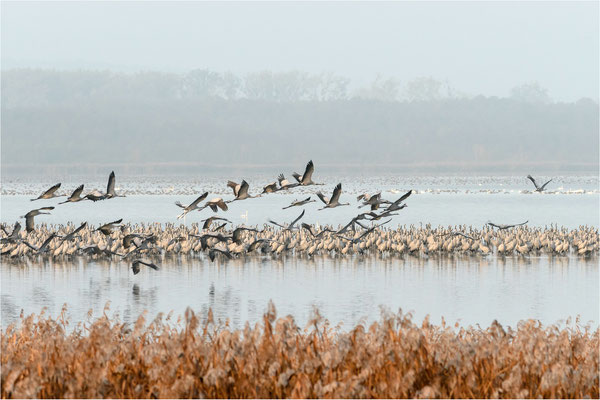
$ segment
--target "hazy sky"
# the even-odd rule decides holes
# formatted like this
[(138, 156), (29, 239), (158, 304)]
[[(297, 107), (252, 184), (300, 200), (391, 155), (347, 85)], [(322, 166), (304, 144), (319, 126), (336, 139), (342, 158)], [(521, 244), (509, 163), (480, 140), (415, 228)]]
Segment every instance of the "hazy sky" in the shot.
[(507, 96), (511, 88), (526, 82), (538, 81), (556, 101), (571, 101), (588, 96), (598, 101), (599, 81), (599, 2), (575, 3), (459, 3), (447, 2), (408, 3), (207, 3), (193, 2), (169, 3), (13, 2), (1, 1), (2, 68), (35, 67), (66, 69), (110, 69), (122, 71), (155, 70), (181, 72), (197, 68), (244, 73), (267, 69), (275, 71), (300, 70), (311, 72), (332, 72), (352, 78), (355, 85), (369, 82), (378, 74), (397, 77), (402, 83), (421, 75), (449, 81), (451, 85), (468, 94)]

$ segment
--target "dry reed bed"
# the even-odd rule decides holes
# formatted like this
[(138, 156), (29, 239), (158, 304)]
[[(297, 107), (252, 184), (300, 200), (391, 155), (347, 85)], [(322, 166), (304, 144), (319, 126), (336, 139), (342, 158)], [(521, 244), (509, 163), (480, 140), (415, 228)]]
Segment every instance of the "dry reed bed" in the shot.
[(410, 315), (389, 315), (367, 328), (359, 325), (347, 333), (334, 329), (317, 316), (305, 329), (298, 328), (291, 316), (277, 319), (272, 307), (261, 323), (238, 331), (212, 323), (211, 314), (203, 323), (188, 309), (184, 321), (175, 322), (158, 317), (148, 325), (141, 316), (132, 328), (104, 317), (66, 333), (68, 321), (33, 315), (23, 318), (19, 327), (10, 327), (2, 333), (2, 398), (28, 397), (51, 398), (76, 397), (146, 398), (150, 397), (271, 398), (293, 397), (310, 398), (399, 398), (426, 397), (481, 398), (499, 397), (599, 398), (599, 329), (593, 330), (588, 327), (544, 327), (534, 321), (522, 321), (514, 331), (494, 323), (487, 329), (434, 326), (425, 321), (419, 326), (412, 322)]

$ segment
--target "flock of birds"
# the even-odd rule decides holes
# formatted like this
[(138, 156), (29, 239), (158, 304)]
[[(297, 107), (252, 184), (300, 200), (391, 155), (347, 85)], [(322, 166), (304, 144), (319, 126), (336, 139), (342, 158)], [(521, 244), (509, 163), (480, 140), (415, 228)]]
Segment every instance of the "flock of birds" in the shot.
[[(298, 256), (312, 256), (325, 253), (338, 255), (379, 253), (384, 254), (410, 254), (422, 256), (441, 252), (450, 253), (488, 254), (494, 252), (501, 255), (541, 253), (564, 254), (573, 249), (581, 256), (599, 252), (598, 230), (586, 227), (571, 231), (563, 229), (531, 229), (524, 226), (528, 221), (511, 225), (490, 223), (481, 231), (461, 226), (451, 229), (409, 226), (393, 230), (384, 228), (398, 212), (408, 206), (404, 203), (414, 191), (410, 190), (394, 201), (383, 199), (380, 193), (358, 195), (359, 208), (368, 207), (367, 212), (361, 212), (344, 225), (336, 228), (329, 226), (322, 227), (301, 223), (305, 210), (287, 225), (270, 220), (263, 228), (240, 226), (227, 231), (226, 227), (231, 221), (215, 215), (188, 227), (169, 224), (164, 228), (159, 224), (141, 225), (124, 224), (122, 219), (106, 223), (95, 229), (85, 222), (76, 228), (69, 224), (65, 226), (35, 227), (34, 217), (48, 213), (56, 207), (41, 207), (24, 214), (26, 230), (22, 233), (20, 222), (16, 222), (10, 233), (3, 223), (1, 227), (0, 252), (3, 257), (69, 256), (86, 255), (93, 257), (118, 257), (130, 261), (133, 273), (137, 275), (142, 265), (158, 270), (157, 264), (141, 258), (167, 254), (206, 254), (210, 260), (247, 256), (253, 253), (279, 255), (293, 253)], [(240, 183), (228, 181), (227, 186), (233, 191), (234, 199), (225, 201), (221, 196), (205, 201), (210, 193), (205, 192), (188, 205), (174, 203), (184, 211), (176, 218), (184, 218), (188, 213), (209, 208), (215, 213), (228, 210), (228, 204), (300, 186), (323, 185), (312, 181), (314, 166), (312, 160), (307, 163), (304, 174), (292, 173), (296, 182), (289, 182), (282, 173), (276, 181), (265, 185), (260, 194), (250, 196), (248, 183), (244, 180)], [(95, 190), (82, 197), (84, 185), (78, 186), (62, 204), (87, 200), (95, 202), (120, 197), (115, 191), (115, 175), (113, 170), (109, 177), (106, 194)], [(330, 198), (319, 191), (317, 196), (324, 206), (318, 210), (351, 205), (340, 201), (343, 184), (337, 183)], [(61, 197), (56, 193), (62, 184), (58, 183), (31, 201)], [(302, 206), (317, 201), (310, 197), (294, 201), (283, 209)], [(542, 192), (551, 180), (540, 186), (528, 175), (538, 192)]]

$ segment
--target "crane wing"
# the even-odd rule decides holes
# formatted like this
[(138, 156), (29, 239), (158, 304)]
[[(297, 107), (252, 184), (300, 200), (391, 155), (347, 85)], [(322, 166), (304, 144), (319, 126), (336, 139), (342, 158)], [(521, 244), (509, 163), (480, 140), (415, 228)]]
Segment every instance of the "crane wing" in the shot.
[(29, 232), (34, 230), (34, 217), (32, 216), (27, 216), (25, 217), (26, 221), (26, 231)]
[(546, 185), (552, 181), (552, 179), (550, 179), (550, 180), (543, 184), (541, 188), (543, 190), (546, 186)]
[(300, 183), (302, 182), (302, 176), (299, 174), (295, 172), (292, 175), (296, 180), (299, 184)]
[(116, 193), (115, 192), (115, 174), (113, 170), (109, 176), (109, 180), (108, 181), (106, 194), (111, 197), (114, 197)]
[(342, 185), (343, 184), (339, 183), (338, 184), (334, 189), (331, 200), (332, 203), (337, 203), (341, 194), (342, 189)]
[(44, 198), (44, 196), (48, 196), (51, 195), (59, 189), (61, 185), (61, 183), (58, 183), (53, 186), (40, 195), (37, 199), (32, 199), (32, 201), (35, 200)]
[[(205, 192), (192, 202), (187, 208), (193, 209), (194, 208), (202, 201), (208, 196), (208, 192)], [(178, 205), (181, 207), (181, 205), (176, 203)]]
[(238, 194), (238, 189), (239, 185), (235, 182), (231, 181), (228, 181), (227, 186), (231, 188), (233, 191), (234, 196), (237, 196)]
[(226, 211), (228, 210), (228, 207), (226, 203), (222, 200), (216, 204), (220, 209), (221, 207), (221, 210)]
[(537, 190), (538, 188), (539, 190), (539, 187), (535, 180), (534, 179), (531, 175), (528, 175), (527, 178), (533, 183)]
[(61, 184), (62, 183), (57, 183), (57, 184), (53, 186), (44, 193), (43, 195), (50, 195), (57, 191), (60, 188)]
[(412, 193), (413, 192), (412, 189), (410, 190), (394, 202), (395, 203), (392, 203), (397, 205), (408, 198)]
[(312, 160), (311, 160), (307, 163), (306, 168), (301, 180), (302, 183), (305, 183), (311, 180), (312, 175), (314, 171), (314, 165)]
[(238, 190), (236, 197), (245, 196), (247, 196), (248, 195), (249, 185), (245, 180), (242, 180), (242, 182)]
[(322, 202), (327, 205), (329, 204), (329, 198), (325, 196), (320, 192), (317, 192), (317, 195)]
[(77, 188), (75, 189), (69, 198), (70, 199), (72, 199), (79, 198), (84, 189), (84, 185), (82, 184)]
[(291, 229), (294, 225), (297, 222), (304, 216), (305, 212), (305, 210), (303, 210), (301, 214), (289, 225), (288, 229)]

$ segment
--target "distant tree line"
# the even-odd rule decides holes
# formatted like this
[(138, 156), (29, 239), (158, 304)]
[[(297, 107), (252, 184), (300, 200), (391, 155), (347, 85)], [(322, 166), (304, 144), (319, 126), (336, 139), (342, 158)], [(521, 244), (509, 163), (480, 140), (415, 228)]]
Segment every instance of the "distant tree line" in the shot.
[(281, 73), (266, 71), (241, 76), (197, 69), (185, 74), (147, 72), (128, 74), (109, 72), (33, 70), (2, 71), (2, 165), (90, 163), (194, 163), (220, 165), (235, 164), (304, 163), (310, 158), (329, 164), (350, 165), (416, 165), (439, 164), (474, 166), (480, 165), (497, 166), (557, 163), (561, 165), (577, 164), (598, 165), (599, 107), (594, 101), (586, 99), (573, 103), (554, 103), (539, 84), (531, 83), (515, 87), (508, 98), (461, 95), (447, 83), (430, 78), (419, 78), (402, 85), (395, 79), (378, 76), (370, 85), (350, 91), (350, 79), (331, 74), (312, 74), (296, 71)]
[[(2, 102), (7, 109), (13, 107), (73, 103), (94, 98), (110, 98), (173, 99), (189, 99), (210, 98), (228, 100), (259, 100), (279, 102), (305, 102), (350, 100), (355, 99), (389, 101), (432, 101), (469, 98), (465, 94), (451, 87), (448, 82), (439, 81), (431, 77), (419, 77), (402, 84), (399, 80), (378, 75), (369, 85), (350, 90), (351, 79), (331, 73), (313, 74), (297, 71), (281, 72), (261, 71), (240, 77), (230, 72), (221, 73), (200, 68), (183, 74), (152, 72), (141, 72), (133, 74), (118, 73), (107, 71), (67, 71), (20, 69), (2, 71)], [(511, 99), (533, 103), (551, 103), (548, 92), (536, 82), (531, 82), (511, 89)]]

